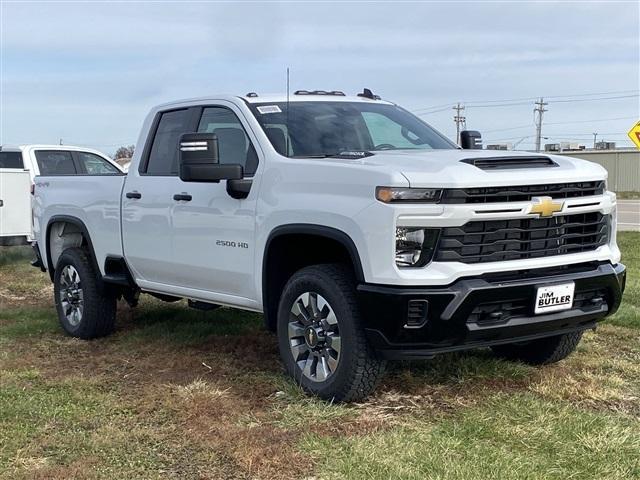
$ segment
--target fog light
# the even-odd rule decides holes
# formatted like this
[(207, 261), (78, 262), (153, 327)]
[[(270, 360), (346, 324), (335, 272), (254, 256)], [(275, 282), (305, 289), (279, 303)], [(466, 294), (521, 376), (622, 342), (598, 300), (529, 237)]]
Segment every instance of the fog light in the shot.
[(438, 237), (439, 230), (419, 227), (396, 227), (396, 250), (395, 257), (397, 266), (402, 267), (420, 267), (426, 265), (431, 259), (434, 252)]

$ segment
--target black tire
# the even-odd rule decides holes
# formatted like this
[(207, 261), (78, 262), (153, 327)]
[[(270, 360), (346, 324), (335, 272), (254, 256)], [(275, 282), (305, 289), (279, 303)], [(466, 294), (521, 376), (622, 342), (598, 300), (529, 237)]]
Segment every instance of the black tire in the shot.
[(573, 352), (582, 338), (583, 332), (574, 332), (521, 343), (513, 344), (499, 345), (491, 347), (494, 353), (505, 359), (521, 361), (533, 365), (542, 365), (555, 363), (564, 359)]
[[(324, 264), (304, 268), (295, 273), (286, 284), (279, 303), (277, 329), (280, 353), (287, 371), (306, 391), (323, 399), (338, 402), (347, 402), (363, 400), (374, 390), (384, 370), (386, 362), (378, 358), (366, 339), (355, 291), (355, 280), (352, 273), (346, 266), (334, 264)], [(292, 317), (291, 310), (298, 297), (306, 292), (315, 292), (326, 300), (335, 314), (341, 340), (337, 365), (330, 375), (324, 381), (314, 381), (307, 378), (294, 358), (289, 337), (289, 324)]]
[[(102, 284), (99, 274), (94, 267), (87, 252), (81, 248), (71, 248), (66, 250), (61, 254), (55, 269), (54, 282), (54, 298), (59, 320), (62, 327), (69, 335), (84, 339), (91, 339), (108, 335), (114, 331), (116, 312), (116, 296), (106, 291)], [(78, 285), (81, 289), (82, 294), (81, 311), (81, 318), (76, 322), (69, 319), (64, 311), (61, 293), (65, 288), (63, 276), (63, 271), (68, 273), (71, 269), (64, 270), (69, 266), (75, 269), (79, 278)]]

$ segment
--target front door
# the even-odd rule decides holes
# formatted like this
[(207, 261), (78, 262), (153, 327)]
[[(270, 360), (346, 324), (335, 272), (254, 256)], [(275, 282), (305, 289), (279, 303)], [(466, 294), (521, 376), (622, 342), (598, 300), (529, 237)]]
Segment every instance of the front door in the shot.
[[(180, 182), (180, 189), (175, 192), (191, 199), (178, 201), (172, 207), (173, 229), (172, 256), (175, 263), (183, 267), (174, 271), (174, 283), (190, 289), (209, 291), (252, 299), (256, 298), (254, 276), (256, 185), (253, 186), (247, 199), (233, 199), (226, 191), (226, 180), (216, 183)], [(258, 163), (258, 156), (251, 140), (240, 119), (243, 115), (231, 104), (219, 104), (205, 107), (199, 110), (197, 132), (217, 134), (220, 163), (239, 164), (244, 167), (245, 177), (254, 177)]]
[(240, 120), (242, 114), (231, 104), (222, 102), (218, 105), (160, 112), (151, 131), (155, 133), (148, 153), (144, 151), (138, 172), (130, 172), (126, 183), (123, 204), (123, 230), (125, 253), (130, 265), (140, 279), (143, 288), (195, 298), (224, 301), (228, 296), (228, 303), (251, 305), (235, 297), (256, 300), (253, 272), (256, 196), (257, 187), (253, 187), (247, 199), (237, 200), (227, 194), (225, 181), (213, 183), (183, 182), (178, 175), (179, 138), (182, 134), (196, 131), (216, 133), (218, 139), (220, 163), (239, 163), (245, 167), (245, 176), (252, 177), (258, 165), (258, 158), (252, 142)]

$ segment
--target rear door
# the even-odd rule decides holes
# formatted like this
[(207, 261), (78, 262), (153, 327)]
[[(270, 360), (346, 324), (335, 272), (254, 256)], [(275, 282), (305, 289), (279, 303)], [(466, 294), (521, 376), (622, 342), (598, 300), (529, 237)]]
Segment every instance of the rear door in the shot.
[(163, 290), (162, 285), (169, 286), (175, 285), (176, 277), (183, 268), (173, 259), (172, 242), (173, 219), (172, 212), (176, 202), (172, 196), (183, 189), (178, 174), (178, 141), (183, 133), (195, 131), (197, 126), (196, 109), (190, 108), (181, 108), (158, 113), (151, 127), (148, 140), (140, 160), (138, 170), (129, 170), (125, 186), (122, 202), (122, 223), (124, 252), (128, 263), (134, 272), (141, 286), (156, 290)]
[(21, 152), (6, 152), (0, 152), (0, 236), (4, 237), (23, 236), (31, 236), (31, 204), (30, 191), (31, 185), (29, 172), (25, 170)]

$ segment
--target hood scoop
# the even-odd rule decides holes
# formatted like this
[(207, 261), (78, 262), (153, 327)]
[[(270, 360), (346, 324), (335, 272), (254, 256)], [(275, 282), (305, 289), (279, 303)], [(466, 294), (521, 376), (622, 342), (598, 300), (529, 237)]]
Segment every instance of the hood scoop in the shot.
[(510, 169), (537, 168), (556, 167), (559, 165), (550, 158), (545, 156), (515, 156), (511, 157), (506, 156), (502, 157), (494, 157), (474, 158), (464, 159), (459, 161), (476, 167), (483, 170), (499, 170)]

